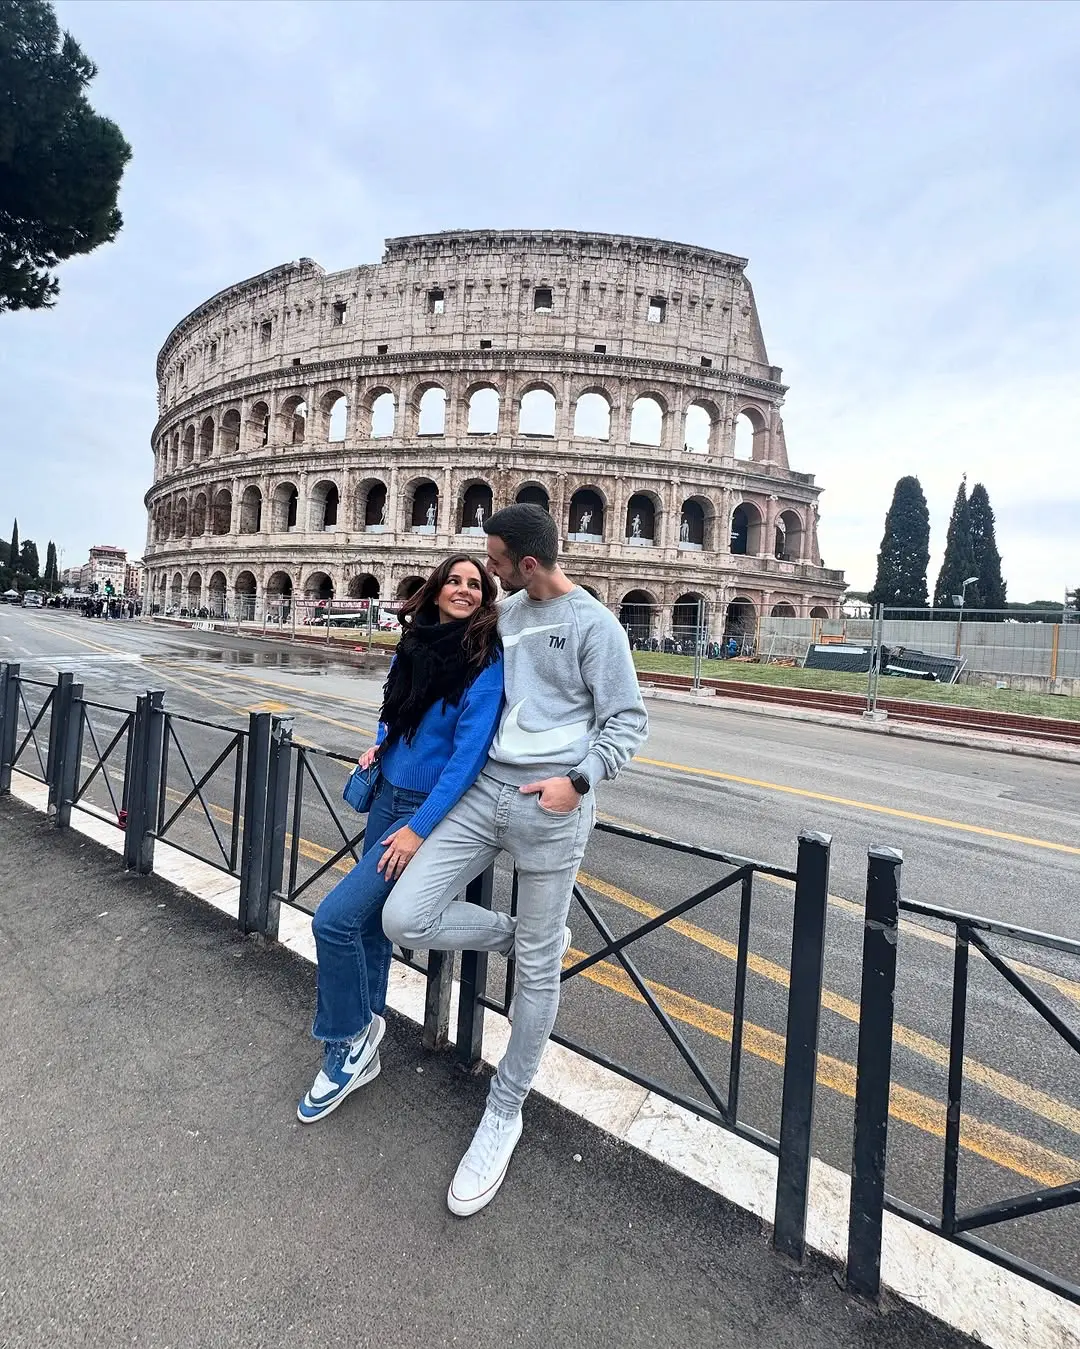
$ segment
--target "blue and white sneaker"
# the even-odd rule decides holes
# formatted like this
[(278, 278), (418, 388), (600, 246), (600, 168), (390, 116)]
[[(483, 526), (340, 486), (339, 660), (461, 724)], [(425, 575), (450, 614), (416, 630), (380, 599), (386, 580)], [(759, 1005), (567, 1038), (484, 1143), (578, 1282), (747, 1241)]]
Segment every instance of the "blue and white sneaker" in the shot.
[(385, 1032), (385, 1020), (374, 1014), (366, 1034), (349, 1044), (337, 1043), (326, 1045), (323, 1065), (310, 1090), (298, 1105), (297, 1116), (300, 1122), (305, 1124), (315, 1122), (330, 1113), (354, 1090), (374, 1080), (381, 1070), (378, 1048)]

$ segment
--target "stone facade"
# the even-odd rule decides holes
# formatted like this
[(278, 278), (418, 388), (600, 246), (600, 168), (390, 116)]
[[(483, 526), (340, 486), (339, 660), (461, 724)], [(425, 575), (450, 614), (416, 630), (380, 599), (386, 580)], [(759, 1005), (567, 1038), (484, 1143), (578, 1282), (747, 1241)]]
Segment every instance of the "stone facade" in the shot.
[[(398, 598), (450, 550), (483, 552), (482, 519), (516, 498), (546, 503), (561, 528), (565, 571), (639, 628), (663, 635), (676, 614), (705, 602), (711, 634), (752, 626), (759, 614), (837, 615), (844, 576), (821, 565), (814, 476), (789, 470), (780, 410), (785, 391), (780, 370), (769, 363), (743, 258), (645, 238), (553, 231), (468, 231), (390, 239), (382, 263), (329, 274), (308, 258), (276, 268), (215, 295), (176, 325), (158, 356), (159, 419), (153, 433), (154, 483), (146, 495), (148, 603), (237, 610), (302, 596)], [(747, 431), (745, 458), (736, 454), (740, 421)]]

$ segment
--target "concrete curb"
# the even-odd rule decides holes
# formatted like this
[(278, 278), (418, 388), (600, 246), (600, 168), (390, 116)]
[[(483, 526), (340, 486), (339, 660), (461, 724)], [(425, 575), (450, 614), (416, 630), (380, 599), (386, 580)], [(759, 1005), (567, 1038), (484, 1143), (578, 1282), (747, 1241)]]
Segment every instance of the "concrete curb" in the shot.
[(1025, 740), (988, 733), (951, 731), (892, 721), (871, 721), (840, 713), (830, 713), (738, 698), (728, 698), (708, 692), (697, 694), (642, 684), (642, 696), (649, 700), (677, 702), (724, 711), (744, 711), (783, 720), (796, 720), (874, 734), (891, 736), (1059, 762), (1080, 764), (1080, 750), (1040, 741)]
[[(773, 1222), (777, 1159), (769, 1153), (560, 1046), (549, 1044), (533, 1089), (574, 1114), (769, 1223)], [(892, 1293), (994, 1349), (1080, 1349), (1080, 1308), (1037, 1285), (900, 1218), (885, 1213), (882, 1282)], [(843, 1265), (846, 1255), (850, 1177), (815, 1159), (812, 1163), (807, 1232), (809, 1246)], [(239, 881), (163, 842), (156, 843), (154, 873), (235, 920), (239, 904)], [(394, 963), (388, 1002), (394, 1011), (419, 1025), (423, 1022), (425, 982), (419, 973)], [(301, 957), (315, 964), (315, 948), (308, 918), (298, 911), (282, 907), (278, 940)], [(123, 852), (123, 836), (107, 815), (73, 811), (72, 828), (118, 854)], [(497, 1064), (505, 1049), (509, 1027), (501, 1015), (485, 1012), (485, 1062)], [(47, 806), (47, 789), (40, 782), (15, 774), (11, 795), (43, 813)], [(453, 1041), (458, 989), (454, 985), (450, 1024)]]

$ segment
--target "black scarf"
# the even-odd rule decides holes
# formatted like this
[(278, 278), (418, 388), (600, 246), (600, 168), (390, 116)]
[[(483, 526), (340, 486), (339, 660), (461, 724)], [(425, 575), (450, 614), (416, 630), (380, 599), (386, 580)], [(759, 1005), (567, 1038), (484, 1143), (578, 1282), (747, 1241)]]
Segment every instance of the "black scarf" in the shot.
[(380, 718), (388, 726), (387, 747), (399, 738), (411, 745), (422, 718), (435, 703), (442, 700), (444, 706), (457, 706), (471, 681), (463, 640), (469, 619), (460, 619), (445, 623), (414, 621), (403, 634), (398, 644), (396, 657), (384, 687), (384, 697)]

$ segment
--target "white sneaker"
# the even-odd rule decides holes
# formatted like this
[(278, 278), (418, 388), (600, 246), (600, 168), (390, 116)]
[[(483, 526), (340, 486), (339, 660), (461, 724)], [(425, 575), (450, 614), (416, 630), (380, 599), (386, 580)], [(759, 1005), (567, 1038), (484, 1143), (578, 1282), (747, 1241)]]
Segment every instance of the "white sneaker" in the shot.
[(448, 1192), (447, 1201), (449, 1210), (458, 1217), (470, 1216), (486, 1206), (495, 1196), (502, 1184), (514, 1149), (522, 1133), (523, 1122), (520, 1111), (509, 1120), (495, 1114), (488, 1107), (469, 1147), (458, 1167)]
[[(562, 946), (560, 954), (560, 964), (565, 957), (570, 946), (572, 938), (572, 933), (569, 926), (564, 926), (564, 932)], [(510, 1003), (507, 1012), (507, 1019), (512, 1024), (514, 1019), (516, 998), (516, 992)]]

